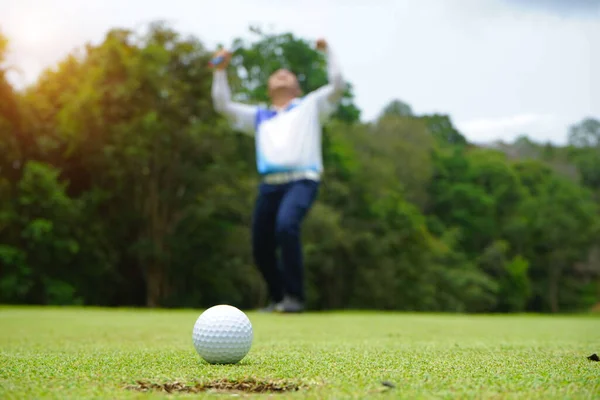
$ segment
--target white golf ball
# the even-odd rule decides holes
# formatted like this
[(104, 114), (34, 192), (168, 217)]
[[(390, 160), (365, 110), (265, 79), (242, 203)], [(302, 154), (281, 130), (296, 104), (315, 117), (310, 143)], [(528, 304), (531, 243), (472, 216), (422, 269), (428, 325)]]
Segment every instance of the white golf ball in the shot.
[(229, 305), (218, 305), (205, 310), (198, 318), (193, 329), (193, 343), (198, 354), (207, 362), (213, 364), (231, 364), (236, 363), (243, 359), (249, 351), (253, 340), (253, 332), (252, 325), (246, 314), (237, 308)]

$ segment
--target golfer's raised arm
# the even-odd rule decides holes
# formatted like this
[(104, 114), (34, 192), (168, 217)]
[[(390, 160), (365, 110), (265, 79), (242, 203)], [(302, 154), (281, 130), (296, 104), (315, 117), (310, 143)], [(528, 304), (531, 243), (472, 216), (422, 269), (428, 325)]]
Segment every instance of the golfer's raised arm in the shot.
[(328, 46), (325, 52), (327, 59), (327, 69), (328, 75), (329, 85), (331, 85), (331, 92), (329, 100), (332, 102), (336, 102), (340, 100), (343, 95), (345, 88), (344, 80), (339, 67), (338, 61), (335, 55)]
[(253, 134), (254, 132), (257, 107), (245, 104), (235, 102), (231, 100), (231, 93), (227, 78), (226, 71), (221, 69), (216, 69), (213, 74), (212, 93), (212, 97), (215, 110), (228, 118), (234, 128), (249, 134)]
[(313, 92), (313, 94), (316, 98), (321, 112), (321, 116), (325, 117), (331, 114), (336, 108), (344, 93), (345, 88), (345, 84), (339, 65), (338, 61), (334, 53), (326, 42), (322, 39), (317, 42), (317, 49), (323, 51), (326, 57), (327, 65), (328, 83), (322, 87)]

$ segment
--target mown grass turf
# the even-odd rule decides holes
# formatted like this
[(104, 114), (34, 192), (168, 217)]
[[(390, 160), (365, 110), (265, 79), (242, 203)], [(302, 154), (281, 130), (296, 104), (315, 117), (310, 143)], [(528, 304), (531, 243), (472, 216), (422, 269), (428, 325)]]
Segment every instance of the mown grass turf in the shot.
[[(302, 384), (309, 388), (270, 396), (300, 398), (512, 398), (535, 399), (568, 398), (579, 399), (600, 397), (600, 362), (589, 361), (586, 357), (594, 353), (600, 354), (600, 318), (591, 316), (479, 316), (354, 312), (295, 315), (267, 315), (248, 313), (254, 327), (255, 337), (251, 351), (240, 364), (231, 366), (211, 366), (200, 360), (191, 343), (191, 330), (200, 310), (109, 310), (105, 309), (2, 307), (0, 311), (0, 399), (53, 399), (118, 398), (214, 397), (220, 394), (211, 392), (168, 394), (160, 391), (140, 392), (125, 388), (141, 379), (146, 385), (179, 382), (180, 386), (228, 379), (233, 382), (255, 379), (255, 385), (265, 381)], [(384, 381), (394, 384), (394, 389), (383, 386)]]

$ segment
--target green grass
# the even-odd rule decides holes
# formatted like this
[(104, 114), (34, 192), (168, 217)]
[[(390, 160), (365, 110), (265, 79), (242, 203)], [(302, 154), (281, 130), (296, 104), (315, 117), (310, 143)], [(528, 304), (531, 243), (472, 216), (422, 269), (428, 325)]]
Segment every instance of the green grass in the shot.
[[(254, 327), (255, 337), (251, 351), (241, 363), (233, 366), (211, 366), (200, 360), (191, 343), (191, 330), (200, 310), (109, 310), (105, 309), (2, 307), (0, 311), (0, 399), (164, 398), (181, 397), (202, 398), (220, 396), (212, 392), (169, 394), (157, 391), (143, 393), (125, 388), (139, 380), (160, 384), (177, 381), (192, 385), (221, 379), (242, 380), (249, 378), (300, 383), (308, 387), (298, 391), (272, 395), (272, 398), (465, 398), (580, 399), (600, 397), (600, 362), (589, 361), (586, 357), (593, 353), (600, 353), (600, 318), (591, 316), (476, 316), (358, 312), (293, 315), (264, 315), (248, 313)], [(396, 388), (386, 389), (382, 381), (392, 382)]]

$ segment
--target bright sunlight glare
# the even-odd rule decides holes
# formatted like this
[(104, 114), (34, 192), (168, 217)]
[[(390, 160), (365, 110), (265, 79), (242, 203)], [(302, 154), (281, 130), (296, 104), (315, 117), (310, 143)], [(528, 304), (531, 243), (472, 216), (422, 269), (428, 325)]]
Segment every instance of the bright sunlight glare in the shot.
[(56, 35), (56, 26), (49, 21), (45, 21), (41, 15), (30, 15), (24, 16), (18, 24), (13, 25), (12, 29), (13, 33), (13, 40), (21, 46), (25, 46), (30, 49), (39, 48), (51, 43)]

